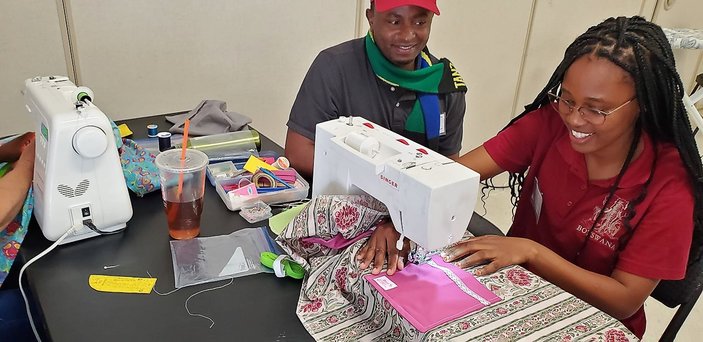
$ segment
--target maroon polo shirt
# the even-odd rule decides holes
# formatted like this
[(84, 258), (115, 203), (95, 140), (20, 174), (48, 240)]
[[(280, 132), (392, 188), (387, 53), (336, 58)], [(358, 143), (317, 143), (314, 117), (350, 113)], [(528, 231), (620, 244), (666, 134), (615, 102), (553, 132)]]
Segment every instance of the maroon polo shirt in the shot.
[[(487, 151), (501, 168), (513, 172), (529, 170), (524, 183), (514, 221), (508, 235), (529, 238), (551, 249), (567, 260), (583, 268), (600, 274), (609, 275), (616, 269), (646, 278), (675, 280), (684, 278), (692, 238), (694, 200), (689, 176), (675, 146), (666, 142), (654, 146), (649, 136), (643, 133), (644, 148), (639, 157), (632, 161), (600, 221), (595, 227), (588, 242), (578, 259), (576, 255), (616, 179), (589, 180), (584, 156), (571, 148), (568, 131), (557, 112), (548, 105), (530, 113), (484, 144)], [(624, 220), (628, 203), (640, 194), (651, 171), (653, 177), (643, 201), (636, 206), (636, 213), (630, 222), (634, 230), (624, 249), (617, 255), (619, 244), (618, 239), (625, 233)], [(642, 306), (634, 315), (622, 321), (632, 332), (641, 338), (644, 333), (646, 322)], [(535, 203), (539, 203), (536, 187), (541, 194), (541, 209), (537, 210)], [(656, 149), (657, 161), (653, 167)]]

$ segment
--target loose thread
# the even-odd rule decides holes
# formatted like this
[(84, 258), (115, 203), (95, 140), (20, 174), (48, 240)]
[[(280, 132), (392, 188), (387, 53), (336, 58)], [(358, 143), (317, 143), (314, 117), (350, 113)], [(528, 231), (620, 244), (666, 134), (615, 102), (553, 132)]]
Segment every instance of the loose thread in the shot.
[[(161, 296), (164, 296), (169, 295), (181, 289), (182, 288), (177, 288), (171, 291), (165, 293), (161, 293), (156, 290), (155, 285), (152, 289), (152, 291)], [(150, 278), (155, 278), (149, 273), (148, 269), (146, 272)]]
[(202, 290), (195, 293), (188, 297), (185, 302), (185, 308), (188, 314), (191, 316), (201, 317), (206, 319), (210, 321), (212, 323), (209, 327), (210, 329), (214, 326), (215, 322), (209, 317), (198, 313), (192, 313), (188, 308), (188, 301), (195, 296), (202, 293), (219, 289), (223, 288), (233, 283), (234, 278), (230, 278), (230, 280), (228, 283), (215, 287), (207, 289)]
[[(185, 309), (189, 316), (200, 317), (209, 320), (211, 323), (209, 327), (210, 329), (214, 326), (215, 322), (209, 317), (202, 314), (196, 313), (191, 312), (188, 307), (188, 303), (190, 299), (199, 294), (210, 291), (221, 289), (232, 284), (234, 279), (235, 278), (230, 278), (230, 280), (228, 283), (211, 288), (201, 290), (189, 296), (186, 300), (184, 304)], [(171, 291), (164, 293), (163, 294), (157, 291), (155, 287), (151, 290), (161, 296), (169, 295), (181, 289), (182, 288), (177, 288)], [(154, 278), (148, 271), (147, 272), (150, 278)]]

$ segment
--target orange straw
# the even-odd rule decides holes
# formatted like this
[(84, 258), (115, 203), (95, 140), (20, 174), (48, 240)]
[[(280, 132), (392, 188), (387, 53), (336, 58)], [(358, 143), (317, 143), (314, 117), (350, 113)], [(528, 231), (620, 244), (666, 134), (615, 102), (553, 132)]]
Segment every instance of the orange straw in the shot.
[[(185, 161), (187, 145), (189, 130), (190, 120), (186, 118), (184, 126), (184, 131), (182, 141), (182, 148), (180, 160), (181, 162), (181, 167), (184, 168), (185, 166)], [(182, 171), (179, 175), (179, 179), (177, 195), (178, 198), (181, 198), (183, 187), (183, 175)]]

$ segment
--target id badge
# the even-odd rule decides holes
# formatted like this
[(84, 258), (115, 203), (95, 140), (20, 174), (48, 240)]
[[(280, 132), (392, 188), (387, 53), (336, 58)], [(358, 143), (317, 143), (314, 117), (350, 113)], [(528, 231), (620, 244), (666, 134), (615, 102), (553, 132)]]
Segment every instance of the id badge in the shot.
[(446, 113), (441, 113), (439, 119), (439, 134), (442, 135), (446, 135), (446, 127), (445, 123), (446, 119)]
[(531, 197), (531, 201), (533, 206), (536, 219), (536, 223), (538, 223), (540, 218), (541, 210), (543, 202), (543, 196), (540, 189), (538, 180), (539, 179), (535, 178), (532, 196)]

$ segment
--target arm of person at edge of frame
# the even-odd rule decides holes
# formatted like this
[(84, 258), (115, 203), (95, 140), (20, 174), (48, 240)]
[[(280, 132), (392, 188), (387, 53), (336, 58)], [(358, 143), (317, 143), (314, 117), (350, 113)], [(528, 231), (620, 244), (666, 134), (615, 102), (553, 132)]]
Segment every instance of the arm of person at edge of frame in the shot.
[[(608, 276), (586, 270), (566, 260), (548, 248), (534, 241), (523, 238), (495, 236), (484, 236), (462, 241), (446, 250), (443, 256), (445, 261), (454, 263), (462, 268), (486, 264), (474, 272), (478, 275), (492, 274), (503, 267), (519, 264), (527, 268), (532, 272), (603, 311), (617, 319), (625, 319), (635, 313), (658, 284), (659, 280), (645, 278), (616, 269)], [(483, 179), (497, 175), (503, 171), (488, 154), (482, 146), (459, 158), (459, 162), (479, 173)]]
[(285, 157), (290, 161), (292, 167), (303, 177), (308, 180), (312, 180), (314, 152), (314, 141), (288, 128), (287, 132), (284, 150)]
[(482, 236), (463, 241), (445, 251), (444, 260), (448, 262), (454, 262), (458, 267), (463, 268), (485, 264), (474, 272), (477, 276), (490, 274), (504, 267), (512, 265), (522, 265), (537, 275), (556, 285), (617, 319), (626, 319), (638, 310), (657, 285), (660, 280), (646, 278), (615, 269), (609, 276), (600, 274), (586, 270), (566, 260), (548, 248), (534, 241), (525, 238), (490, 236)]
[[(373, 263), (372, 275), (380, 273), (382, 267), (388, 257), (387, 274), (391, 275), (404, 268), (404, 264), (403, 260), (406, 260), (409, 250), (409, 241), (405, 239), (402, 251), (398, 251), (395, 244), (401, 235), (395, 229), (391, 221), (379, 225), (374, 231), (366, 243), (358, 252), (356, 258), (360, 263), (360, 268), (365, 269)], [(460, 157), (456, 154), (448, 156), (448, 157), (473, 170), (480, 174), (482, 180), (497, 175), (503, 171), (493, 160), (488, 154), (482, 146), (471, 151)]]
[[(30, 133), (13, 140), (22, 143), (16, 146), (10, 145), (6, 147), (16, 150), (9, 154), (17, 157), (16, 159), (2, 160), (4, 162), (13, 162), (12, 169), (3, 176), (0, 180), (0, 195), (1, 193), (4, 201), (0, 201), (0, 231), (4, 230), (21, 209), (29, 188), (32, 182), (35, 152), (34, 135)], [(0, 148), (5, 156), (6, 149)]]

